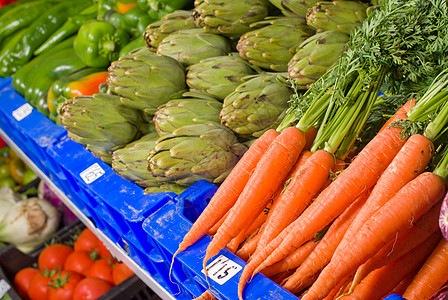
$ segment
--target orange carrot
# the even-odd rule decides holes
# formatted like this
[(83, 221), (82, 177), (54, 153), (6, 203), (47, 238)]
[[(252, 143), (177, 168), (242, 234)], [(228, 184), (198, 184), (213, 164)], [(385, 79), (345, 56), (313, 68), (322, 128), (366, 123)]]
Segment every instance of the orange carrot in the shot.
[(345, 278), (345, 279), (338, 283), (339, 284), (332, 289), (332, 291), (322, 300), (332, 300), (337, 299), (338, 295), (342, 294), (344, 289), (349, 285), (350, 277)]
[(263, 270), (263, 274), (268, 277), (270, 277), (274, 275), (285, 271), (292, 270), (298, 267), (309, 255), (315, 248), (319, 243), (318, 241), (314, 240), (310, 240), (297, 249), (293, 253), (286, 257), (282, 260), (274, 264)]
[(422, 267), (406, 290), (402, 296), (409, 300), (420, 299), (428, 299), (441, 288), (444, 283), (448, 281), (448, 241), (442, 238), (436, 248), (427, 259)]
[(263, 210), (258, 216), (253, 223), (248, 226), (243, 230), (234, 238), (231, 240), (227, 246), (228, 250), (234, 253), (235, 253), (238, 248), (243, 241), (249, 236), (261, 227), (265, 222), (268, 216), (268, 212), (271, 208), (272, 206), (272, 202), (270, 202), (266, 205), (265, 210)]
[(217, 299), (211, 292), (207, 290), (208, 291), (206, 291), (198, 297), (193, 299), (194, 300), (215, 300)]
[(242, 259), (247, 262), (249, 259), (250, 261), (250, 257), (255, 250), (257, 246), (260, 236), (261, 235), (257, 234), (252, 237), (253, 238), (249, 237), (248, 239), (236, 253), (236, 255)]
[(213, 236), (217, 231), (220, 226), (221, 226), (228, 214), (228, 211), (214, 226), (209, 229), (207, 233), (211, 236)]
[(330, 169), (334, 166), (334, 159), (333, 155), (326, 151), (322, 150), (317, 150), (307, 159), (301, 167), (298, 167), (296, 172), (292, 174), (292, 178), (285, 189), (276, 200), (275, 209), (271, 210), (262, 231), (255, 254), (262, 249), (285, 228), (301, 214), (321, 188), (327, 180), (330, 173)]
[[(440, 232), (436, 232), (423, 242), (411, 251), (381, 268), (376, 270), (371, 273), (357, 286), (352, 294), (341, 298), (341, 300), (375, 300), (384, 298), (390, 291), (411, 273), (416, 269), (417, 271), (437, 245), (441, 238)], [(419, 297), (417, 299), (423, 300), (429, 298)], [(406, 297), (407, 300), (411, 299)], [(448, 266), (446, 263), (445, 267)]]
[(444, 183), (438, 175), (430, 172), (426, 172), (421, 174), (402, 188), (367, 221), (352, 238), (352, 243), (349, 247), (343, 248), (338, 248), (335, 252), (330, 262), (322, 271), (307, 293), (303, 300), (316, 299), (322, 299), (342, 278), (355, 272), (357, 268), (378, 251), (387, 243), (399, 232), (412, 225), (414, 221), (420, 217), (439, 201), (441, 200), (445, 192), (445, 188)]
[(416, 275), (418, 270), (411, 272), (397, 285), (393, 288), (387, 296), (391, 295), (389, 294), (393, 294), (402, 295), (405, 291), (406, 289), (412, 281), (415, 276)]
[(410, 100), (409, 100), (399, 109), (397, 111), (383, 126), (380, 130), (379, 132), (383, 131), (383, 130), (391, 125), (394, 121), (407, 118), (407, 114), (415, 105), (416, 99), (412, 99)]
[(274, 140), (279, 134), (273, 129), (267, 131), (255, 141), (239, 161), (221, 185), (204, 210), (188, 232), (184, 237), (173, 257), (173, 261), (177, 253), (186, 249), (197, 241), (201, 237), (223, 217), (235, 203), (260, 159)]
[(430, 236), (430, 235), (439, 230), (438, 219), (442, 201), (441, 201), (435, 205), (426, 213), (415, 222), (414, 226), (408, 228), (397, 236), (397, 238), (391, 241), (366, 262), (358, 268), (354, 277), (350, 291), (351, 293), (356, 285), (372, 271), (381, 267), (411, 250)]
[(311, 285), (313, 281), (321, 270), (330, 260), (336, 248), (343, 236), (349, 226), (366, 200), (369, 194), (368, 191), (362, 195), (334, 221), (322, 239), (314, 250), (297, 269), (295, 273), (289, 277), (287, 281), (281, 286), (293, 293), (296, 293), (305, 288)]
[(275, 139), (260, 160), (235, 204), (232, 207), (228, 216), (217, 232), (207, 248), (203, 264), (205, 271), (207, 261), (212, 257), (218, 254), (227, 244), (233, 238), (246, 226), (252, 223), (255, 219), (263, 210), (266, 205), (271, 199), (282, 183), (297, 160), (302, 150), (305, 143), (305, 136), (301, 131), (294, 127), (285, 128)]
[(304, 150), (310, 150), (312, 146), (314, 140), (316, 136), (318, 131), (317, 128), (312, 127), (305, 133), (306, 143), (304, 147)]
[(356, 198), (375, 184), (382, 173), (390, 163), (399, 150), (405, 143), (400, 134), (400, 129), (393, 127), (389, 127), (374, 137), (363, 149), (348, 167), (338, 176), (334, 182), (319, 194), (311, 205), (292, 223), (286, 228), (260, 252), (260, 254), (252, 258), (250, 263), (246, 265), (240, 278), (238, 292), (241, 300), (244, 286), (256, 269), (260, 270), (263, 266), (268, 266), (282, 259), (331, 222), (349, 206)]

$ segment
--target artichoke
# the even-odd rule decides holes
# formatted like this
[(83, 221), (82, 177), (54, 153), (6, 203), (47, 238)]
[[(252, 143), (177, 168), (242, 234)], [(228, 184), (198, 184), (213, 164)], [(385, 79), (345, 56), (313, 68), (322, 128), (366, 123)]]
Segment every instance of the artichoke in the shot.
[(203, 60), (199, 63), (192, 65), (187, 68), (186, 81), (191, 91), (204, 93), (222, 101), (227, 95), (234, 91), (236, 87), (242, 83), (241, 79), (246, 76), (253, 75), (257, 73), (254, 66), (250, 65), (247, 61), (239, 57), (237, 53), (232, 53), (231, 55), (214, 57)]
[(295, 80), (298, 89), (308, 89), (310, 85), (318, 79), (337, 62), (340, 55), (345, 49), (349, 39), (349, 35), (339, 31), (326, 31), (315, 34), (304, 42), (297, 48), (297, 52), (288, 64), (288, 71), (289, 77)]
[(209, 33), (200, 28), (181, 30), (171, 34), (162, 40), (157, 49), (156, 53), (159, 55), (165, 55), (174, 58), (186, 67), (186, 66), (198, 63), (203, 59), (218, 56), (227, 55), (231, 50), (231, 46), (229, 40), (220, 35)]
[(160, 136), (156, 133), (150, 133), (137, 140), (129, 144), (124, 147), (113, 152), (111, 165), (113, 170), (122, 177), (137, 184), (142, 187), (148, 187), (159, 186), (160, 184), (157, 180), (147, 169), (147, 160), (149, 152), (154, 149), (156, 141)]
[(161, 135), (172, 133), (176, 129), (186, 125), (199, 124), (205, 123), (210, 121), (220, 123), (219, 114), (222, 107), (222, 103), (215, 99), (204, 95), (196, 95), (193, 93), (184, 93), (185, 98), (171, 100), (158, 108), (154, 116), (154, 122), (157, 132)]
[(202, 28), (207, 31), (212, 33), (221, 34), (233, 38), (237, 38), (247, 31), (250, 31), (250, 24), (264, 19), (269, 14), (269, 4), (268, 0), (243, 0), (229, 1), (207, 0), (196, 0), (192, 15), (197, 26)]
[(316, 3), (312, 8), (308, 9), (306, 17), (307, 23), (309, 26), (320, 32), (328, 30), (338, 30), (349, 34), (354, 28), (359, 27), (367, 16), (367, 12), (368, 5), (357, 1), (324, 1)]
[(275, 6), (281, 11), (283, 15), (293, 17), (300, 17), (305, 18), (308, 8), (309, 8), (313, 6), (318, 2), (322, 0), (270, 0), (271, 3)]
[(250, 31), (241, 36), (238, 42), (237, 46), (240, 56), (247, 60), (252, 64), (267, 69), (274, 71), (287, 71), (288, 67), (288, 63), (295, 53), (295, 49), (305, 40), (314, 34), (314, 30), (305, 24), (304, 19), (295, 17), (282, 17), (278, 18), (270, 18), (262, 22), (251, 24), (256, 26), (260, 24), (267, 25), (261, 28)]
[(203, 124), (197, 124), (184, 126), (175, 130), (172, 134), (162, 136), (157, 142), (154, 150), (150, 152), (148, 159), (148, 168), (154, 176), (158, 176), (160, 181), (173, 182), (181, 185), (188, 186), (199, 180), (205, 180), (214, 183), (220, 183), (224, 180), (247, 149), (245, 145), (239, 143), (234, 133), (229, 129), (217, 123), (211, 122)]
[(277, 74), (270, 74), (266, 73), (248, 77), (246, 82), (237, 87), (235, 91), (228, 95), (223, 102), (223, 107), (220, 113), (221, 123), (229, 128), (242, 137), (258, 137), (268, 129), (275, 128), (280, 122), (288, 105), (288, 101), (292, 93), (292, 89), (284, 82), (284, 78)]
[(141, 136), (141, 128), (146, 125), (143, 121), (141, 112), (122, 104), (119, 96), (109, 94), (99, 93), (91, 96), (79, 96), (66, 101), (59, 107), (58, 111), (59, 119), (67, 131), (71, 139), (84, 145), (96, 156), (100, 158), (107, 163), (111, 165), (112, 152), (127, 145)]
[(145, 47), (141, 47), (119, 58), (119, 60), (113, 62), (109, 68), (109, 75), (107, 79), (107, 84), (112, 91), (122, 97), (121, 99), (124, 104), (130, 107), (146, 111), (144, 113), (153, 114), (158, 107), (172, 98), (178, 97), (186, 90), (185, 73), (183, 68), (177, 61), (172, 58), (155, 54)]
[(168, 35), (177, 31), (196, 27), (190, 12), (191, 11), (179, 10), (172, 13), (168, 14), (161, 18), (161, 20), (155, 22), (148, 25), (143, 35), (143, 37), (148, 48), (152, 49), (156, 49), (162, 40)]

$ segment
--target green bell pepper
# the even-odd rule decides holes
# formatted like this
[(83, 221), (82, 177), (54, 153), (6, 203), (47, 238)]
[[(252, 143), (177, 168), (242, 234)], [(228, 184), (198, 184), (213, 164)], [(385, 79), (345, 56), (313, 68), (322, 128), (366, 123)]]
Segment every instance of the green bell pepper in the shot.
[(116, 28), (112, 25), (104, 21), (94, 20), (89, 20), (82, 25), (75, 38), (74, 45), (74, 49), (77, 55), (83, 60), (86, 65), (93, 67), (108, 67), (112, 61), (118, 59), (121, 48), (129, 42), (129, 35), (122, 28)]
[(181, 9), (190, 8), (194, 2), (190, 0), (137, 0), (139, 7), (144, 10), (147, 11), (151, 10), (156, 11), (162, 11), (168, 13)]
[(146, 43), (144, 39), (142, 37), (138, 37), (128, 43), (127, 45), (122, 48), (119, 55), (120, 57), (127, 54), (131, 51), (141, 47), (146, 47)]

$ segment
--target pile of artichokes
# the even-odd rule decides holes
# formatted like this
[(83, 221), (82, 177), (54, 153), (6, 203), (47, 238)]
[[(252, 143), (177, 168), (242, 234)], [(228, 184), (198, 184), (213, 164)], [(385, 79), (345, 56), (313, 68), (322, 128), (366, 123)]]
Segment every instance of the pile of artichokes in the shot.
[(92, 96), (70, 99), (59, 108), (59, 119), (69, 132), (70, 137), (84, 145), (113, 168), (121, 176), (145, 188), (149, 192), (168, 191), (180, 192), (198, 180), (205, 180), (217, 184), (222, 182), (255, 139), (268, 129), (277, 127), (284, 115), (291, 96), (308, 88), (335, 64), (344, 50), (350, 34), (366, 17), (369, 4), (351, 0), (324, 1), (298, 0), (236, 0), (232, 1), (196, 0), (192, 11), (178, 10), (166, 15), (161, 20), (149, 25), (143, 35), (146, 45), (122, 56), (110, 65), (107, 88)]

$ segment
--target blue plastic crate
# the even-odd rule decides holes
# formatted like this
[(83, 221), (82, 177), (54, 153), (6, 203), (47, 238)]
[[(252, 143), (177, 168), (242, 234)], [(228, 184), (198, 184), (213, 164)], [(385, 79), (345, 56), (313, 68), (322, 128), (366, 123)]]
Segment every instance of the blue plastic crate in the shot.
[(46, 148), (57, 142), (67, 132), (62, 127), (57, 125), (35, 109), (20, 95), (11, 88), (11, 78), (0, 81), (0, 128), (14, 141), (36, 165), (40, 169), (48, 176), (52, 176), (53, 172), (51, 168), (52, 164), (52, 158), (46, 153)]
[[(182, 239), (191, 227), (194, 221), (208, 202), (210, 198), (216, 190), (216, 186), (200, 180), (174, 200), (169, 202), (143, 222), (143, 228), (147, 234), (147, 243), (152, 245), (151, 252), (148, 256), (150, 261), (155, 260), (151, 256), (157, 255), (157, 259), (162, 260), (166, 268), (159, 271), (168, 273), (173, 255)], [(177, 283), (185, 293), (197, 297), (209, 287), (202, 271), (202, 261), (211, 238), (206, 235), (185, 251), (178, 254), (173, 264), (171, 279)], [(211, 263), (221, 258), (219, 265), (229, 267), (229, 271), (234, 267), (241, 270), (232, 275), (221, 274), (220, 283), (210, 279), (209, 280), (212, 291), (218, 299), (237, 299), (237, 286), (242, 270), (246, 263), (228, 250), (224, 249), (207, 263)], [(257, 274), (246, 287), (244, 293), (245, 299), (298, 299), (297, 297), (273, 282), (262, 274)]]
[(386, 300), (407, 300), (399, 295), (395, 294), (392, 294), (383, 299)]

